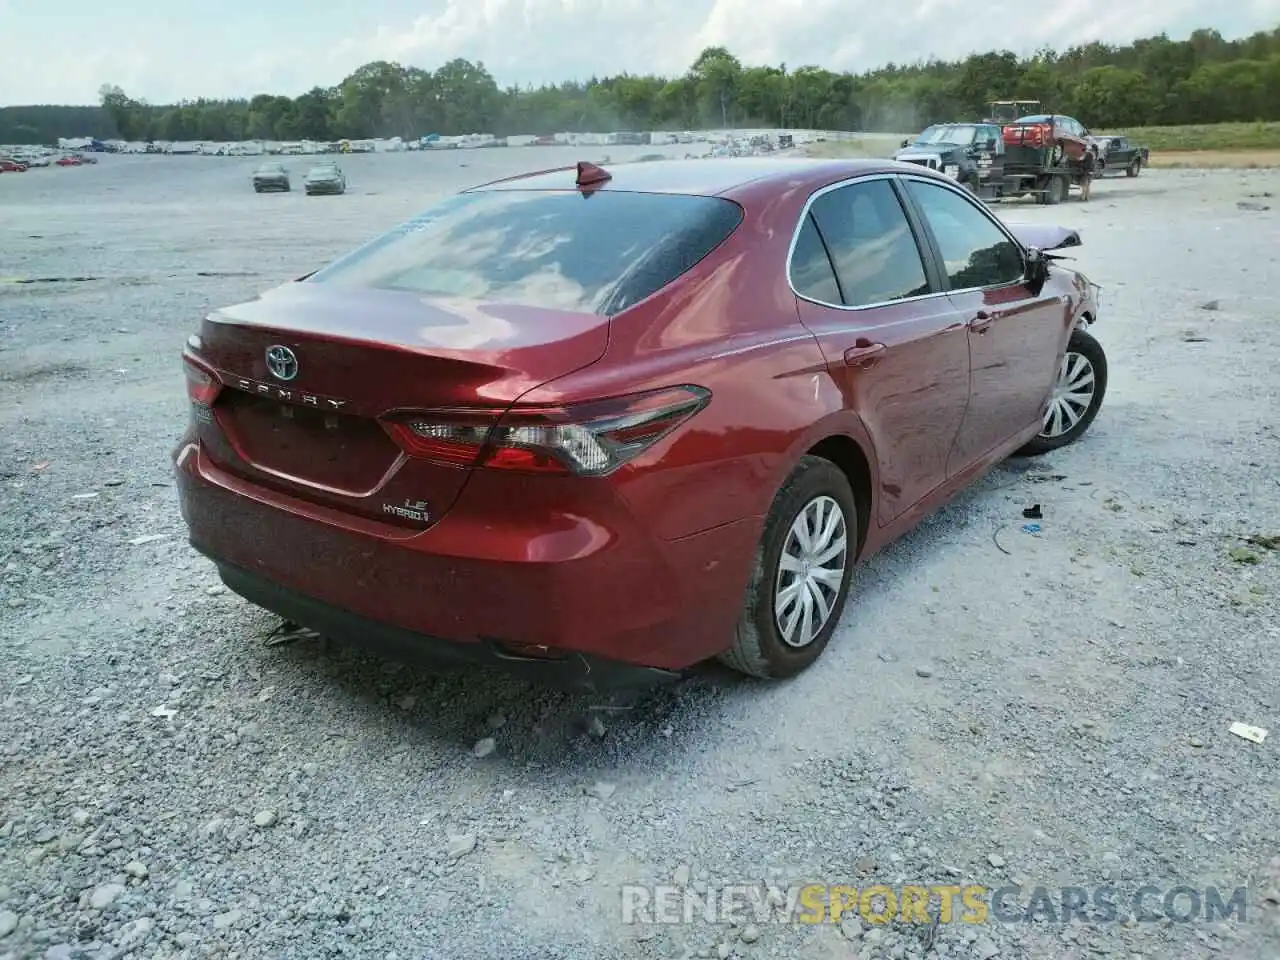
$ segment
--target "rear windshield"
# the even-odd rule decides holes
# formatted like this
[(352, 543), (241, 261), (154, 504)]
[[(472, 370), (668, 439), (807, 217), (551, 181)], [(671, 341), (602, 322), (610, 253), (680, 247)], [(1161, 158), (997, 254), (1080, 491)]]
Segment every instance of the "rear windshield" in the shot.
[(580, 312), (614, 314), (655, 293), (694, 266), (738, 227), (743, 213), (737, 205), (721, 198), (610, 191), (595, 192), (495, 190), (458, 194), (318, 272), (307, 281), (357, 287), (409, 291), (433, 297), (477, 299)]

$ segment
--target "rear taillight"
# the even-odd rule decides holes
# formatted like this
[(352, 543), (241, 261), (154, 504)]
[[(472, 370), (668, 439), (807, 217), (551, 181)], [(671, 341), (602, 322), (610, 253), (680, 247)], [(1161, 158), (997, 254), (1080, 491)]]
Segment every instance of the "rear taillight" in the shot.
[(710, 401), (710, 392), (698, 386), (683, 386), (564, 407), (543, 407), (514, 410), (505, 414), (470, 410), (438, 411), (399, 415), (384, 422), (385, 429), (409, 456), (449, 466), (512, 470), (520, 472), (602, 476), (639, 455), (703, 408)]
[(192, 403), (205, 407), (211, 406), (222, 389), (221, 383), (212, 371), (189, 354), (183, 354), (183, 366), (186, 377), (188, 396)]

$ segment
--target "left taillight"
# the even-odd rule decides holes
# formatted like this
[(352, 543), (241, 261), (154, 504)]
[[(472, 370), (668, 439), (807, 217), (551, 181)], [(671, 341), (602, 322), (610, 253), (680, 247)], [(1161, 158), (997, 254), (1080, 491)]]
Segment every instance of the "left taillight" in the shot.
[(222, 384), (211, 368), (197, 360), (190, 353), (183, 353), (183, 366), (186, 379), (188, 397), (193, 404), (206, 408), (210, 408), (222, 389)]
[(711, 399), (710, 391), (698, 386), (681, 386), (568, 406), (515, 409), (505, 413), (470, 410), (407, 413), (386, 419), (383, 426), (409, 456), (447, 466), (470, 467), (531, 473), (603, 476), (643, 453), (703, 409)]

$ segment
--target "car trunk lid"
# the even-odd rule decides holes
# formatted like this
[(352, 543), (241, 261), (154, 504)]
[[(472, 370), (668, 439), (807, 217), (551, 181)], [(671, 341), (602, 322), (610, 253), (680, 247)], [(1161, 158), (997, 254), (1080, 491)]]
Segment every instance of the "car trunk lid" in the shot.
[(437, 521), (452, 505), (470, 473), (470, 464), (442, 465), (408, 456), (386, 426), (408, 410), (481, 409), (494, 418), (527, 390), (597, 361), (608, 344), (608, 318), (602, 315), (465, 300), (430, 299), (411, 293), (293, 282), (246, 303), (216, 311), (207, 318), (190, 353), (221, 385), (206, 411), (196, 409), (197, 425), (210, 456), (226, 469), (286, 493), (396, 525), (421, 528)]

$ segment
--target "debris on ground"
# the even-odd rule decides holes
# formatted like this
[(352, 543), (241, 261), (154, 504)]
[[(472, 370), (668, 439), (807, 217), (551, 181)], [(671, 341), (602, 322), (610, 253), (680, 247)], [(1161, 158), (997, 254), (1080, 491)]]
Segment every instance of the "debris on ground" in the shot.
[(1229, 732), (1236, 736), (1254, 743), (1260, 744), (1265, 740), (1268, 731), (1265, 729), (1237, 722), (1233, 722), (1229, 728)]
[(451, 835), (448, 839), (447, 856), (452, 859), (458, 859), (473, 852), (477, 845), (477, 836), (473, 833)]
[(319, 639), (319, 634), (315, 631), (301, 626), (291, 621), (284, 620), (265, 636), (264, 644), (269, 647), (279, 646), (305, 640), (312, 640)]
[(1023, 518), (1035, 520), (1042, 519), (1043, 515), (1041, 505), (1038, 503), (1024, 509), (1022, 513)]

